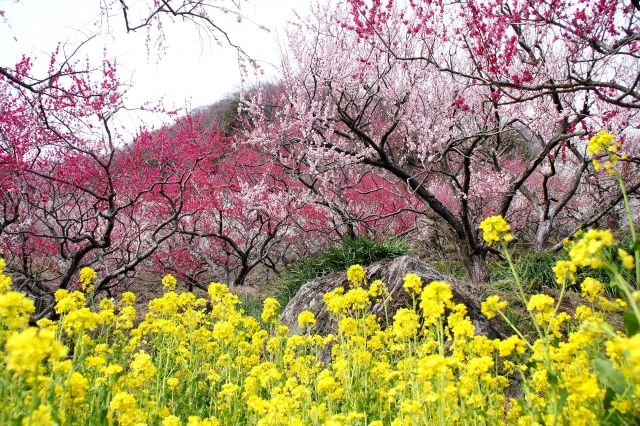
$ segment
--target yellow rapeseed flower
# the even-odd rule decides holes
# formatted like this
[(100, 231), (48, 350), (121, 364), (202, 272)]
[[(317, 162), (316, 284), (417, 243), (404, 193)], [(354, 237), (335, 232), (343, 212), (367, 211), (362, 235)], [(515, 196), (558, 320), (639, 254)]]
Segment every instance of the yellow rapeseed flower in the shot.
[(501, 215), (494, 216), (491, 216), (485, 219), (480, 223), (479, 227), (483, 232), (483, 239), (490, 247), (494, 242), (498, 242), (502, 241), (507, 242), (511, 241), (513, 237), (511, 233), (510, 234), (511, 227)]
[(88, 381), (80, 372), (74, 371), (71, 375), (69, 379), (67, 388), (68, 390), (68, 394), (72, 401), (76, 403), (81, 402), (85, 399), (85, 397), (88, 387)]
[(403, 400), (400, 409), (401, 413), (410, 415), (414, 414), (418, 414), (421, 412), (422, 408), (422, 404), (418, 401), (408, 399), (410, 400)]
[(486, 317), (490, 319), (496, 316), (499, 311), (503, 310), (507, 307), (508, 303), (507, 301), (502, 301), (499, 296), (495, 295), (487, 297), (486, 301), (482, 302), (481, 307), (481, 311)]
[(422, 309), (425, 321), (425, 325), (428, 326), (436, 323), (437, 319), (444, 314), (445, 307), (453, 307), (452, 299), (453, 297), (449, 284), (442, 281), (433, 281), (425, 287), (421, 293), (420, 308)]
[(346, 302), (344, 296), (344, 287), (337, 287), (332, 291), (328, 292), (323, 295), (323, 300), (326, 306), (328, 311), (333, 314), (336, 314), (346, 309)]
[(338, 328), (340, 333), (348, 336), (352, 336), (356, 334), (357, 326), (357, 322), (354, 318), (350, 317), (346, 317), (341, 319), (339, 323), (339, 327)]
[(615, 135), (604, 130), (601, 130), (589, 140), (587, 147), (587, 153), (593, 156), (592, 162), (595, 170), (598, 171), (601, 169), (601, 162), (594, 156), (605, 154), (607, 159), (604, 163), (604, 167), (608, 174), (613, 176), (615, 174), (617, 162), (621, 159), (627, 158), (628, 154), (620, 151), (621, 145), (621, 141), (615, 141)]
[(369, 292), (361, 287), (357, 287), (348, 291), (343, 297), (343, 302), (346, 309), (360, 310), (364, 310), (370, 305), (369, 296)]
[(128, 382), (131, 387), (139, 387), (149, 382), (156, 374), (156, 368), (150, 355), (143, 350), (140, 350), (135, 356), (133, 360), (130, 364), (130, 371), (128, 377)]
[(134, 304), (136, 300), (136, 295), (132, 292), (128, 291), (121, 294), (121, 304), (125, 306), (133, 305)]
[(554, 299), (546, 294), (536, 294), (536, 295), (531, 296), (526, 308), (530, 311), (538, 311), (544, 313), (548, 313), (552, 310), (554, 303)]
[(32, 300), (23, 293), (14, 291), (9, 291), (4, 293), (0, 293), (0, 323), (11, 330), (23, 329), (27, 326), (31, 315), (35, 310), (35, 306)]
[(278, 310), (280, 307), (280, 303), (274, 298), (269, 297), (264, 300), (263, 307), (263, 311), (261, 315), (262, 321), (266, 323), (271, 323), (276, 321), (278, 317)]
[(396, 339), (401, 340), (412, 338), (417, 333), (419, 326), (419, 315), (412, 309), (401, 308), (396, 311), (393, 319), (392, 332)]
[(316, 382), (316, 388), (318, 392), (323, 393), (333, 392), (338, 386), (338, 384), (330, 371), (325, 369), (320, 372), (317, 377)]
[(111, 299), (104, 297), (99, 303), (99, 308), (104, 311), (107, 310), (113, 310), (115, 309), (115, 305)]
[(225, 383), (222, 387), (221, 391), (218, 392), (217, 396), (221, 399), (225, 399), (233, 397), (240, 389), (240, 388), (237, 384), (233, 383)]
[(366, 274), (365, 270), (362, 266), (358, 264), (354, 264), (349, 267), (347, 271), (347, 279), (351, 282), (353, 286), (358, 286), (363, 285)]
[(93, 282), (97, 277), (97, 273), (93, 268), (89, 267), (83, 267), (79, 273), (79, 278), (83, 291), (90, 292), (93, 288)]
[(606, 247), (610, 247), (614, 244), (614, 239), (610, 230), (604, 230), (590, 229), (583, 233), (577, 241), (570, 245), (569, 254), (571, 260), (577, 267), (590, 267), (596, 269), (604, 267), (603, 255), (603, 251)]
[(102, 317), (98, 314), (92, 311), (88, 307), (84, 307), (72, 311), (65, 316), (63, 320), (63, 325), (68, 334), (81, 333), (95, 329), (101, 322)]
[(64, 357), (67, 353), (67, 348), (60, 342), (56, 338), (54, 330), (48, 328), (44, 329), (37, 329), (33, 327), (29, 327), (23, 331), (10, 335), (5, 346), (6, 356), (5, 360), (7, 370), (14, 371), (19, 374), (33, 373), (40, 367), (41, 363), (47, 359), (54, 361)]
[(173, 415), (169, 415), (169, 416), (163, 418), (161, 422), (161, 426), (178, 426), (182, 425), (180, 420), (177, 416)]
[(175, 277), (174, 276), (170, 274), (166, 274), (162, 279), (162, 284), (165, 290), (169, 291), (173, 291), (175, 290), (177, 285), (177, 281)]
[(315, 317), (313, 313), (307, 310), (303, 310), (298, 316), (298, 323), (301, 328), (306, 329), (304, 328), (309, 328), (315, 326), (316, 322), (316, 321)]
[(521, 354), (525, 352), (526, 348), (526, 343), (519, 337), (514, 335), (504, 340), (500, 340), (498, 344), (498, 349), (500, 357), (507, 357), (511, 355), (514, 350)]
[(589, 140), (587, 147), (587, 153), (590, 155), (601, 154), (608, 151), (609, 147), (611, 147), (613, 142), (615, 138), (615, 135), (604, 130), (601, 130)]
[(419, 294), (422, 290), (422, 282), (420, 276), (410, 273), (404, 276), (403, 282), (403, 286), (406, 291), (410, 294)]
[(115, 394), (111, 400), (108, 411), (107, 417), (111, 425), (114, 419), (122, 420), (123, 419), (132, 419), (136, 410), (136, 399), (133, 395), (125, 391), (122, 391)]
[(577, 269), (576, 265), (572, 262), (567, 260), (558, 260), (552, 270), (555, 274), (556, 278), (556, 283), (560, 285), (564, 285), (568, 279), (571, 282), (575, 282)]
[(25, 416), (22, 420), (21, 425), (24, 426), (53, 426), (57, 423), (52, 419), (51, 407), (45, 404), (41, 405), (34, 411), (29, 415)]
[(598, 294), (600, 294), (604, 288), (602, 283), (598, 280), (591, 277), (587, 277), (581, 284), (582, 296), (586, 298), (591, 302), (593, 302)]
[(78, 291), (69, 292), (63, 289), (60, 289), (55, 292), (54, 296), (56, 301), (57, 301), (55, 309), (57, 313), (61, 314), (67, 314), (84, 306), (86, 302), (86, 297), (82, 292)]
[(634, 260), (633, 256), (629, 254), (625, 249), (619, 248), (617, 252), (620, 260), (624, 268), (631, 270), (634, 266)]
[(388, 291), (383, 281), (379, 279), (377, 279), (372, 282), (369, 289), (369, 296), (373, 298), (379, 297), (385, 295), (383, 294), (388, 294)]

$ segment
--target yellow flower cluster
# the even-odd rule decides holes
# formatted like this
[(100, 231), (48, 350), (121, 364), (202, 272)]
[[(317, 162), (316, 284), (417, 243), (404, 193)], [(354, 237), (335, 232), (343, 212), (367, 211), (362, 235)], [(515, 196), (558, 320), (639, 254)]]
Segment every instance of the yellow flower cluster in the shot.
[(624, 268), (630, 270), (634, 267), (634, 260), (633, 256), (628, 253), (627, 251), (622, 248), (618, 248), (618, 256)]
[(583, 297), (584, 297), (591, 302), (594, 302), (596, 296), (600, 294), (604, 288), (602, 283), (598, 280), (591, 277), (587, 277), (581, 284), (581, 288)]
[(86, 302), (86, 298), (84, 294), (78, 291), (69, 292), (68, 290), (64, 289), (60, 289), (56, 291), (54, 295), (56, 303), (55, 309), (58, 314), (66, 314), (72, 311), (79, 309), (84, 306)]
[(410, 294), (420, 294), (422, 290), (422, 283), (421, 279), (417, 274), (409, 273), (404, 277), (403, 282), (403, 288)]
[(353, 286), (359, 286), (363, 284), (365, 279), (365, 269), (361, 265), (357, 264), (349, 267), (347, 271), (347, 277), (348, 281), (350, 281)]
[(578, 267), (589, 267), (595, 269), (601, 269), (604, 265), (604, 249), (613, 245), (614, 239), (611, 231), (606, 230), (588, 229), (576, 242), (569, 243), (568, 252), (571, 262)]
[(547, 313), (551, 311), (554, 305), (554, 299), (546, 294), (537, 294), (532, 296), (529, 301), (526, 308), (530, 311), (537, 311)]
[(510, 233), (511, 227), (501, 215), (496, 216), (490, 216), (482, 221), (479, 226), (483, 233), (483, 240), (490, 246), (496, 242), (510, 242), (513, 238), (512, 234)]
[(307, 310), (304, 310), (299, 314), (298, 319), (298, 323), (300, 327), (304, 329), (313, 327), (316, 323), (315, 315), (311, 312)]
[(442, 318), (446, 308), (453, 308), (454, 305), (452, 301), (453, 295), (449, 286), (448, 283), (440, 281), (433, 281), (425, 287), (421, 295), (420, 304), (424, 317), (425, 324), (430, 325), (435, 324), (437, 320)]
[(604, 130), (601, 130), (589, 140), (587, 147), (587, 153), (590, 155), (601, 154), (608, 151), (613, 145), (615, 137), (615, 135)]
[(370, 289), (368, 290), (362, 287), (356, 287), (350, 290), (345, 293), (344, 288), (338, 287), (332, 291), (325, 294), (323, 298), (329, 312), (335, 314), (348, 312), (352, 310), (360, 310), (370, 305), (370, 298), (375, 297), (373, 293), (378, 293), (380, 288), (381, 287), (377, 287), (374, 292)]
[(93, 289), (93, 281), (97, 278), (97, 274), (95, 270), (90, 267), (83, 267), (79, 273), (79, 280), (81, 284), (83, 291), (87, 292), (91, 292)]
[(555, 274), (556, 278), (556, 282), (560, 285), (564, 285), (568, 280), (575, 283), (576, 279), (577, 266), (573, 262), (565, 260), (561, 260), (556, 262), (556, 263), (552, 270)]
[(7, 370), (13, 371), (18, 375), (24, 376), (30, 373), (35, 373), (42, 368), (42, 363), (46, 361), (50, 362), (59, 360), (67, 354), (68, 350), (63, 344), (56, 339), (56, 331), (50, 328), (41, 328), (29, 327), (21, 331), (17, 331), (9, 336), (4, 347), (6, 355), (5, 360), (5, 366)]
[(262, 315), (261, 313), (261, 318), (265, 323), (269, 323), (274, 322), (277, 318), (278, 314), (278, 310), (280, 307), (280, 303), (276, 299), (272, 298), (266, 298), (264, 301), (264, 305)]
[(420, 316), (412, 309), (401, 308), (395, 313), (392, 328), (393, 335), (397, 340), (401, 340), (413, 337), (415, 336), (419, 329), (420, 323)]
[[(337, 326), (335, 333), (323, 336), (310, 332), (317, 320), (311, 311), (302, 311), (297, 319), (305, 334), (292, 334), (278, 319), (279, 302), (266, 298), (260, 321), (244, 314), (240, 302), (223, 283), (210, 283), (207, 300), (188, 292), (176, 293), (172, 289), (150, 302), (147, 314), (135, 325), (134, 294), (124, 293), (118, 301), (104, 300), (89, 308), (81, 292), (59, 291), (56, 296), (59, 320), (40, 320), (35, 328), (7, 316), (0, 307), (0, 362), (4, 366), (0, 391), (0, 424), (37, 425), (73, 425), (77, 424), (214, 426), (235, 424), (276, 425), (332, 425), (523, 424), (595, 424), (608, 421), (633, 425), (640, 416), (640, 337), (609, 329), (597, 307), (580, 306), (573, 312), (556, 312), (554, 299), (545, 295), (530, 296), (527, 306), (545, 332), (530, 340), (519, 334), (502, 339), (478, 335), (464, 305), (455, 302), (450, 285), (439, 280), (425, 284), (414, 274), (406, 276), (403, 284), (417, 306), (398, 309), (391, 319), (372, 314), (371, 301), (388, 295), (385, 284), (376, 279), (368, 288), (359, 267), (352, 280), (360, 284), (346, 291), (342, 287), (325, 295), (326, 306)], [(482, 304), (484, 314), (491, 317), (506, 309), (506, 302), (493, 295)], [(582, 290), (588, 295), (600, 295), (598, 283), (585, 280)], [(23, 304), (22, 317), (33, 312), (32, 305)], [(0, 294), (0, 299), (11, 293), (10, 286)]]
[(8, 283), (4, 286), (4, 290), (0, 290), (0, 321), (10, 330), (19, 329), (23, 328), (28, 324), (30, 315), (36, 310), (32, 300), (28, 298), (21, 292), (11, 291), (11, 281), (7, 279)]
[(607, 159), (604, 164), (605, 170), (611, 175), (615, 174), (615, 164), (622, 158), (626, 158), (626, 154), (620, 152), (621, 144), (619, 141), (615, 141), (615, 135), (604, 130), (601, 130), (589, 140), (587, 147), (587, 153), (594, 157), (592, 161), (594, 167), (597, 172), (602, 168), (600, 161), (594, 156), (599, 155), (606, 155)]
[(170, 274), (166, 274), (162, 279), (162, 284), (165, 290), (169, 291), (173, 291), (175, 290), (177, 285), (177, 281), (175, 277)]
[(496, 316), (498, 312), (502, 311), (508, 306), (508, 302), (501, 300), (499, 296), (495, 295), (491, 295), (481, 305), (481, 311), (486, 317), (490, 319)]

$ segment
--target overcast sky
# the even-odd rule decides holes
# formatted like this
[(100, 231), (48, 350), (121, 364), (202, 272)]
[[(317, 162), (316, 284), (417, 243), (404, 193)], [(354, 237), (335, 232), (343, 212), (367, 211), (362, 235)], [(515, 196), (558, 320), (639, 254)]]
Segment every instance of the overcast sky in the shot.
[[(219, 46), (191, 25), (178, 22), (165, 25), (166, 51), (160, 54), (153, 49), (148, 55), (145, 32), (126, 34), (121, 15), (102, 23), (102, 33), (109, 26), (109, 33), (92, 40), (83, 53), (99, 60), (105, 47), (108, 55), (117, 59), (119, 74), (123, 80), (132, 84), (127, 101), (130, 106), (163, 99), (166, 106), (179, 108), (189, 105), (193, 108), (211, 103), (239, 89), (241, 83), (236, 52), (227, 45)], [(39, 56), (44, 67), (47, 63), (49, 55), (60, 41), (69, 49), (101, 29), (93, 25), (99, 15), (99, 0), (23, 0), (17, 4), (14, 0), (0, 0), (0, 10), (4, 11), (6, 22), (0, 25), (0, 66), (14, 65), (23, 54)], [(276, 78), (280, 52), (279, 43), (284, 44), (286, 22), (292, 18), (294, 9), (304, 16), (310, 0), (249, 0), (243, 3), (242, 13), (250, 20), (270, 28), (269, 33), (248, 22), (237, 23), (234, 19), (222, 21), (232, 38), (263, 66), (267, 80)]]

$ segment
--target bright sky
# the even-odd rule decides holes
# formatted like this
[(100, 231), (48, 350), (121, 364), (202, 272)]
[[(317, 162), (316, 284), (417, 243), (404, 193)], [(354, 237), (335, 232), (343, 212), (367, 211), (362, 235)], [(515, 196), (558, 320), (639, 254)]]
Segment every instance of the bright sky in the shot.
[[(163, 100), (168, 108), (189, 106), (193, 108), (211, 103), (240, 88), (240, 74), (235, 50), (227, 45), (219, 46), (191, 24), (179, 22), (165, 23), (166, 51), (160, 54), (154, 49), (148, 55), (145, 41), (146, 32), (126, 34), (122, 17), (118, 14), (102, 26), (111, 28), (108, 33), (91, 41), (80, 58), (87, 56), (99, 61), (104, 47), (108, 56), (117, 58), (119, 74), (123, 80), (132, 84), (127, 100), (128, 106), (136, 106), (148, 101)], [(0, 9), (5, 13), (6, 23), (0, 22), (0, 66), (13, 66), (23, 54), (39, 56), (42, 66), (47, 65), (49, 55), (59, 42), (67, 45), (69, 50), (90, 35), (100, 30), (94, 24), (100, 12), (100, 0), (23, 0), (18, 3), (14, 0), (0, 0)], [(236, 43), (243, 47), (250, 56), (259, 61), (265, 72), (264, 80), (275, 80), (279, 63), (280, 44), (284, 44), (286, 22), (293, 18), (293, 9), (305, 16), (310, 0), (248, 0), (243, 2), (242, 13), (253, 22), (269, 28), (267, 32), (248, 22), (237, 23), (234, 19), (220, 21)], [(248, 83), (255, 83), (253, 76)]]

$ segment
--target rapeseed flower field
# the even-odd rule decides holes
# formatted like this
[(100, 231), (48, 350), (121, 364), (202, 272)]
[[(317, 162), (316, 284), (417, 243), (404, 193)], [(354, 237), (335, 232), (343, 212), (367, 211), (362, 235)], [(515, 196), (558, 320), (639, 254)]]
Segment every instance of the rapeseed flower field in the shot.
[[(538, 334), (533, 337), (522, 335), (513, 323), (513, 336), (495, 340), (476, 334), (465, 305), (455, 303), (447, 282), (423, 283), (418, 275), (408, 274), (403, 283), (414, 304), (398, 310), (392, 318), (378, 318), (367, 311), (372, 301), (389, 297), (385, 284), (378, 280), (368, 283), (361, 265), (353, 265), (347, 272), (349, 285), (325, 294), (325, 304), (337, 323), (336, 333), (325, 336), (314, 334), (315, 315), (307, 310), (298, 315), (304, 334), (291, 336), (287, 327), (279, 323), (279, 302), (267, 297), (260, 320), (244, 314), (239, 299), (222, 283), (210, 283), (207, 300), (188, 292), (176, 292), (176, 279), (168, 274), (163, 280), (165, 295), (150, 302), (146, 318), (135, 327), (134, 293), (124, 293), (116, 303), (108, 299), (89, 304), (95, 272), (86, 268), (79, 275), (82, 291), (56, 291), (57, 320), (44, 319), (28, 325), (35, 306), (24, 294), (12, 290), (10, 276), (0, 274), (0, 334), (2, 374), (0, 378), (0, 423), (24, 425), (250, 425), (387, 425), (468, 424), (523, 425), (636, 424), (640, 418), (640, 336), (637, 329), (639, 292), (627, 282), (616, 281), (622, 298), (605, 297), (605, 284), (591, 277), (580, 284), (586, 303), (571, 312), (559, 311), (560, 301), (542, 293), (522, 298)], [(559, 262), (555, 269), (562, 290), (574, 279), (577, 266), (605, 268), (615, 280), (624, 280), (623, 274), (636, 266), (632, 254), (610, 250), (614, 239), (609, 231), (588, 231), (568, 244), (569, 260)], [(503, 218), (495, 216), (482, 224), (490, 242), (506, 245), (511, 238)], [(481, 306), (486, 317), (501, 316), (508, 322), (506, 301), (491, 295)], [(615, 330), (607, 321), (608, 312), (626, 309), (627, 330)]]

